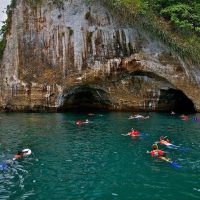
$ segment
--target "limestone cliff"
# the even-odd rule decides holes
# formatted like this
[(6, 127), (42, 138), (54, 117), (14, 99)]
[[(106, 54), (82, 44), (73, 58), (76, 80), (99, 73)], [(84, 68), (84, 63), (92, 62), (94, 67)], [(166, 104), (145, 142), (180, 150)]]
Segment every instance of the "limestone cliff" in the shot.
[(182, 61), (179, 57), (158, 41), (152, 40), (145, 34), (141, 30), (118, 23), (116, 19), (99, 3), (90, 5), (86, 4), (84, 0), (66, 0), (63, 5), (57, 6), (50, 0), (45, 0), (40, 4), (34, 6), (28, 3), (24, 0), (17, 0), (17, 4), (12, 15), (12, 24), (10, 32), (7, 36), (7, 43), (1, 64), (1, 69), (0, 106), (2, 111), (65, 111), (66, 109), (83, 107), (88, 108), (112, 110), (125, 110), (166, 111), (175, 109), (179, 111), (192, 110), (200, 111), (200, 73), (199, 66), (189, 65), (186, 61)]

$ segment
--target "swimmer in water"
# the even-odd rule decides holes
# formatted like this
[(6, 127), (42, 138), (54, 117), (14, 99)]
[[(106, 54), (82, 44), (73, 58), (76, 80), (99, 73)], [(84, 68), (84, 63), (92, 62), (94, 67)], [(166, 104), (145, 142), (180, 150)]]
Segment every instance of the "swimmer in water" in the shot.
[(14, 156), (13, 160), (15, 160), (20, 159), (24, 157), (24, 153), (22, 151), (18, 151), (16, 155)]
[(78, 120), (76, 121), (76, 125), (88, 124), (92, 122), (87, 119), (84, 121)]
[(16, 155), (14, 156), (13, 160), (21, 159), (22, 158), (26, 156), (31, 155), (31, 150), (29, 149), (25, 149), (21, 151), (18, 151)]
[(174, 149), (178, 149), (180, 146), (175, 145), (171, 143), (170, 144), (170, 140), (165, 138), (167, 138), (167, 136), (163, 137), (165, 136), (161, 136), (159, 142), (154, 142), (157, 144), (158, 143), (162, 145), (164, 145), (168, 148), (171, 149), (169, 148)]
[(148, 119), (149, 117), (150, 116), (145, 116), (139, 114), (132, 116), (132, 115), (128, 118), (130, 119)]
[(157, 158), (163, 160), (167, 162), (170, 162), (171, 164), (171, 159), (167, 158), (166, 154), (163, 150), (159, 150), (158, 147), (158, 145), (157, 144), (153, 144), (152, 147), (152, 151), (147, 151), (147, 153), (152, 154), (150, 155), (154, 158)]
[(186, 115), (183, 114), (179, 117), (184, 121), (188, 121), (189, 119), (190, 118)]
[(139, 131), (132, 128), (131, 131), (126, 134), (126, 135), (134, 137), (136, 137), (140, 136), (140, 132)]
[(84, 123), (80, 120), (77, 120), (76, 123), (76, 125), (82, 125)]

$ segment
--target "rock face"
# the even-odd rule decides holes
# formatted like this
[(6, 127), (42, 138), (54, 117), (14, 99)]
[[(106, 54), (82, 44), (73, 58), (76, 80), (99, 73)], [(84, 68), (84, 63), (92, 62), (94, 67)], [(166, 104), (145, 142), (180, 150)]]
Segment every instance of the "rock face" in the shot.
[(12, 19), (12, 24), (10, 32), (7, 36), (7, 44), (1, 64), (1, 68), (0, 107), (2, 111), (65, 111), (71, 108), (88, 108), (110, 110), (124, 110), (167, 111), (171, 110), (184, 111), (200, 111), (200, 71), (198, 66), (189, 65), (172, 52), (165, 46), (157, 41), (151, 39), (140, 30), (119, 24), (115, 19), (103, 6), (98, 3), (91, 5), (86, 4), (83, 0), (66, 0), (63, 5), (58, 6), (49, 0), (43, 0), (43, 3), (36, 5), (32, 5), (23, 0), (17, 0), (17, 5), (13, 12)]

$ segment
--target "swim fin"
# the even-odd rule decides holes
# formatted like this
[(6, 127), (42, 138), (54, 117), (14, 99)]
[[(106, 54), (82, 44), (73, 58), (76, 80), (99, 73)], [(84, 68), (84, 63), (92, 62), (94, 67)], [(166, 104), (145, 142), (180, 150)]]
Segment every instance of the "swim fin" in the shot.
[(171, 164), (173, 167), (177, 169), (183, 167), (174, 161), (172, 161)]

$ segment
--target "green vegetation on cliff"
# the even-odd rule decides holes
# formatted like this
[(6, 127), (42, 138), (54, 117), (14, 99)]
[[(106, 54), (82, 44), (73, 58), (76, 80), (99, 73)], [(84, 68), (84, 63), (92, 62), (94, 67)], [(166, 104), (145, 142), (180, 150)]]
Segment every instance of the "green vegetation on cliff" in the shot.
[(16, 4), (16, 0), (12, 0), (10, 5), (7, 6), (6, 15), (7, 13), (7, 18), (3, 23), (3, 25), (0, 31), (0, 61), (2, 58), (3, 54), (6, 44), (7, 40), (6, 42), (6, 36), (9, 32), (11, 26), (12, 20), (12, 11), (14, 7), (15, 9)]
[[(178, 53), (181, 57), (195, 63), (199, 63), (200, 59), (200, 4), (199, 0), (193, 0), (192, 2), (189, 0), (108, 0), (101, 0), (114, 14), (118, 16), (120, 20), (139, 26), (147, 32), (153, 37), (159, 39), (174, 51)], [(86, 0), (89, 2), (94, 2), (97, 0)]]

